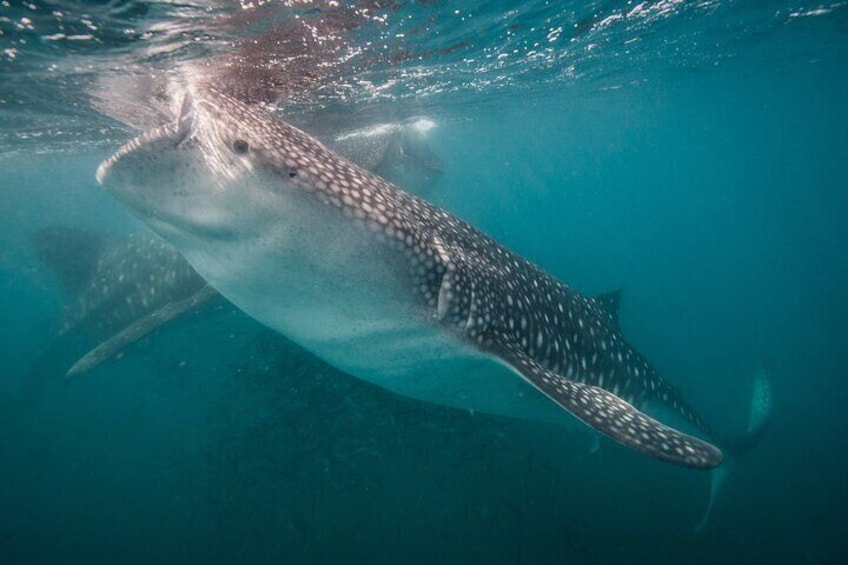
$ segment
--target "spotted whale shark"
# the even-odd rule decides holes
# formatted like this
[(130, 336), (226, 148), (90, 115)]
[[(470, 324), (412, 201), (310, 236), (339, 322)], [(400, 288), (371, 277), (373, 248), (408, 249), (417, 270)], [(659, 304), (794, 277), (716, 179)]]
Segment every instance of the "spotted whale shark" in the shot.
[[(188, 83), (181, 104), (173, 108), (173, 121), (147, 131), (124, 144), (97, 169), (96, 180), (154, 230), (172, 243), (210, 285), (248, 314), (346, 372), (406, 396), (450, 406), (509, 416), (564, 423), (571, 415), (619, 443), (659, 459), (692, 468), (711, 469), (723, 463), (722, 441), (669, 382), (624, 338), (617, 322), (618, 294), (596, 297), (582, 294), (462, 220), (341, 157), (308, 134), (205, 83)], [(651, 402), (660, 402), (700, 432), (696, 435), (673, 428), (639, 409)]]
[[(83, 374), (106, 360), (119, 354), (129, 345), (208, 301), (217, 295), (204, 281), (172, 245), (151, 234), (134, 234), (118, 239), (108, 237), (105, 233), (82, 227), (57, 225), (45, 228), (36, 233), (32, 242), (35, 253), (63, 284), (67, 300), (60, 317), (57, 332), (59, 341), (46, 352), (48, 357), (65, 358), (56, 351), (77, 340), (86, 352), (66, 371), (66, 377)], [(98, 345), (90, 349), (92, 341)]]

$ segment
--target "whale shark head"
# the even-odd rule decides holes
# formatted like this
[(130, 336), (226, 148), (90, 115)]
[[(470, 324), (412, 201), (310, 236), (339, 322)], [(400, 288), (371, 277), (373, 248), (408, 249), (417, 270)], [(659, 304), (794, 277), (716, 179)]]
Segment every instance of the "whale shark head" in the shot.
[(237, 232), (240, 238), (264, 227), (262, 219), (275, 191), (286, 190), (290, 169), (298, 164), (289, 155), (288, 147), (271, 145), (268, 140), (281, 139), (272, 133), (278, 123), (265, 113), (234, 101), (209, 87), (201, 92), (186, 91), (175, 121), (147, 131), (126, 143), (99, 166), (96, 176), (97, 181), (124, 203), (146, 223), (166, 237), (227, 239)]

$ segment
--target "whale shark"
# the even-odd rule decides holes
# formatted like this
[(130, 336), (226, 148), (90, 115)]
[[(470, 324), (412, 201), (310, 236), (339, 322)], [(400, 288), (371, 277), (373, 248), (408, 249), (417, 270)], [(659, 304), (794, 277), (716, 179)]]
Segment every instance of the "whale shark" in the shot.
[[(185, 81), (181, 103), (172, 108), (174, 119), (126, 142), (97, 168), (96, 181), (181, 252), (205, 281), (242, 310), (343, 371), (403, 395), (440, 404), (501, 415), (563, 423), (572, 416), (619, 443), (660, 460), (698, 469), (713, 469), (723, 462), (722, 440), (682, 396), (623, 336), (617, 321), (618, 293), (597, 297), (582, 294), (466, 222), (345, 159), (303, 131), (204, 82)], [(696, 436), (667, 425), (641, 409), (657, 401), (700, 432)]]
[(97, 345), (72, 364), (65, 376), (80, 375), (122, 352), (125, 347), (217, 296), (175, 248), (160, 238), (146, 234), (133, 234), (121, 239), (109, 238), (106, 234), (83, 227), (58, 225), (44, 228), (34, 235), (32, 245), (37, 256), (60, 280), (68, 298), (58, 323), (58, 342), (48, 349), (46, 356), (59, 359), (67, 356), (58, 354), (72, 342), (83, 348), (93, 340)]

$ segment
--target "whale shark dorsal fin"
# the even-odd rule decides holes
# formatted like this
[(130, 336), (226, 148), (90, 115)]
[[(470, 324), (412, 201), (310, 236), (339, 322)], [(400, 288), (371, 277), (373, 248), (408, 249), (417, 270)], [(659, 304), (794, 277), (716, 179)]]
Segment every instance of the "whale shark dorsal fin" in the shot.
[(545, 368), (515, 345), (511, 345), (504, 339), (501, 344), (493, 345), (492, 351), (524, 379), (552, 400), (583, 422), (617, 442), (659, 459), (693, 468), (710, 469), (721, 464), (723, 457), (722, 452), (711, 444), (667, 426), (641, 412), (624, 400), (599, 387), (571, 380)]
[(610, 317), (616, 324), (618, 323), (622, 289), (619, 288), (611, 292), (600, 294), (594, 297), (597, 303)]
[(87, 228), (76, 226), (55, 225), (43, 228), (34, 234), (31, 241), (33, 251), (46, 267), (52, 271), (60, 281), (68, 296), (76, 296), (90, 280), (107, 242), (106, 234)]

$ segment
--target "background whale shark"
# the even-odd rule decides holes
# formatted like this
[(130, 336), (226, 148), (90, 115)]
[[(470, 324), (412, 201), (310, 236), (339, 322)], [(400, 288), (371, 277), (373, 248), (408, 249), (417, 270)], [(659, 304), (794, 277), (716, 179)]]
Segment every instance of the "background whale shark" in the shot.
[(62, 360), (67, 366), (47, 366), (38, 361), (31, 372), (39, 374), (37, 380), (52, 376), (82, 374), (110, 357), (120, 354), (126, 346), (214, 297), (205, 282), (175, 249), (160, 238), (144, 234), (131, 234), (121, 240), (87, 228), (71, 226), (52, 226), (37, 232), (32, 241), (34, 252), (62, 283), (66, 297), (66, 303), (56, 324), (56, 339), (41, 356), (44, 362)]

